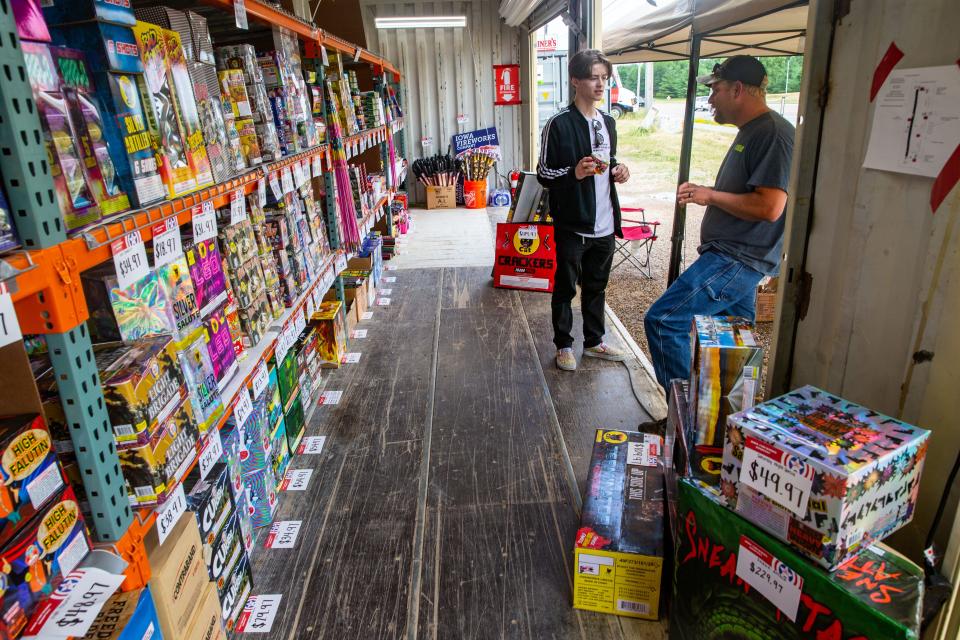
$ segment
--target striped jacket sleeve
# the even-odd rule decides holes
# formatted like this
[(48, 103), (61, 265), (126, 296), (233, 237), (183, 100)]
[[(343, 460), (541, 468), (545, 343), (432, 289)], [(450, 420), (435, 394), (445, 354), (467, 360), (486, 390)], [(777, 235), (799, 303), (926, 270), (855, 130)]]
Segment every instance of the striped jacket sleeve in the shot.
[(560, 188), (575, 183), (576, 179), (573, 165), (563, 164), (560, 158), (561, 145), (558, 127), (553, 125), (558, 116), (554, 115), (545, 125), (542, 134), (540, 154), (537, 166), (537, 174), (539, 183), (549, 189)]

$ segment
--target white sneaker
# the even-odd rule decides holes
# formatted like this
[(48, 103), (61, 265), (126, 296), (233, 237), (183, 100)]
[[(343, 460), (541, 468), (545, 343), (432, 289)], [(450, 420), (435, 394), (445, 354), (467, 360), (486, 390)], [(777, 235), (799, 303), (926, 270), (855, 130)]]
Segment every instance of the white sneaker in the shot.
[(577, 363), (572, 348), (563, 348), (558, 350), (556, 357), (556, 364), (559, 369), (567, 371), (576, 371)]
[(602, 343), (593, 347), (584, 349), (583, 355), (589, 357), (593, 357), (610, 361), (624, 361), (628, 357), (625, 353), (605, 343)]

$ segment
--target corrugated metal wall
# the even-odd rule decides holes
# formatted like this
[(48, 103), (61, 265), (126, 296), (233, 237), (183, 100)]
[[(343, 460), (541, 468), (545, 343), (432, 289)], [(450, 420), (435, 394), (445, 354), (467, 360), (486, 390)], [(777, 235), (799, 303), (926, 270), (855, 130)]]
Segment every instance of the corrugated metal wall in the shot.
[[(527, 66), (528, 36), (527, 30), (507, 27), (498, 15), (497, 2), (490, 0), (419, 2), (385, 2), (381, 0), (360, 0), (368, 47), (395, 63), (403, 75), (403, 99), (408, 160), (447, 151), (453, 134), (496, 125), (500, 137), (502, 156), (499, 172), (505, 175), (522, 164), (524, 146), (529, 136), (527, 120), (529, 95), (523, 95), (523, 106), (494, 106), (493, 64), (521, 64), (521, 82), (524, 87), (529, 79)], [(376, 30), (373, 18), (414, 15), (466, 15), (467, 27), (463, 29)], [(417, 187), (414, 199), (422, 201), (424, 196), (422, 188)], [(425, 147), (421, 144), (422, 138), (432, 138), (432, 145)], [(458, 115), (466, 116), (466, 123), (458, 123)]]

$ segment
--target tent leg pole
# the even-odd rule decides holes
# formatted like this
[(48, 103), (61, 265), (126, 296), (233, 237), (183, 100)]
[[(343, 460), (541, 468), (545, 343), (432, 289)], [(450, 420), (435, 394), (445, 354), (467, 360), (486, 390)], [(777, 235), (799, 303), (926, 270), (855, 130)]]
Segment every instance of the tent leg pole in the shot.
[[(693, 34), (689, 61), (687, 90), (686, 99), (678, 176), (678, 186), (689, 180), (695, 105), (697, 89), (696, 77), (699, 64), (700, 42), (700, 36)], [(671, 236), (671, 250), (668, 274), (668, 287), (679, 277), (685, 232), (686, 212), (686, 207), (677, 202), (674, 209), (673, 228)]]

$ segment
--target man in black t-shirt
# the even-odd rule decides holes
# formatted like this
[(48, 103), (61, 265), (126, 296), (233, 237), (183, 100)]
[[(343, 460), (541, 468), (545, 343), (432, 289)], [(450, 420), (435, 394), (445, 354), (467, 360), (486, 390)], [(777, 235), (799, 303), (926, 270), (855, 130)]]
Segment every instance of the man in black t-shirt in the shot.
[(735, 315), (754, 319), (756, 287), (764, 276), (778, 274), (785, 221), (784, 217), (794, 137), (794, 126), (766, 106), (767, 77), (763, 65), (752, 56), (734, 56), (715, 66), (712, 73), (697, 79), (711, 88), (710, 102), (717, 123), (736, 125), (739, 131), (720, 168), (713, 188), (686, 182), (679, 186), (677, 196), (679, 204), (695, 204), (707, 207), (701, 228), (700, 256), (647, 311), (644, 323), (656, 375), (664, 389), (673, 378), (689, 379), (691, 360), (689, 334), (693, 315)]

